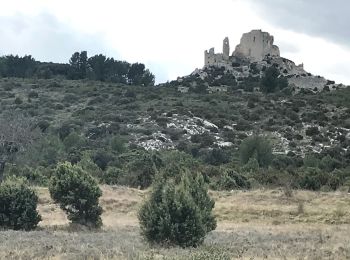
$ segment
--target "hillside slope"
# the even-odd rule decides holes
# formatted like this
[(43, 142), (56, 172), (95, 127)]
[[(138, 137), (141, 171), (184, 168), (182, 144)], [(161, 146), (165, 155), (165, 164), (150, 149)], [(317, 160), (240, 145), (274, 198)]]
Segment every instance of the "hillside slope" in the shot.
[[(295, 95), (279, 92), (267, 94), (230, 89), (226, 92), (207, 93), (191, 91), (187, 93), (181, 93), (176, 88), (169, 86), (146, 87), (88, 81), (28, 79), (9, 78), (0, 80), (0, 101), (1, 117), (10, 111), (23, 114), (41, 129), (41, 138), (26, 152), (17, 157), (16, 167), (33, 167), (30, 174), (7, 166), (8, 174), (30, 175), (32, 179), (41, 180), (34, 171), (38, 166), (51, 169), (60, 161), (79, 162), (100, 178), (109, 167), (125, 168), (131, 160), (139, 158), (143, 148), (147, 151), (162, 151), (150, 162), (162, 168), (155, 158), (167, 156), (163, 151), (178, 150), (199, 161), (205, 167), (218, 167), (215, 171), (219, 175), (224, 171), (221, 166), (241, 172), (238, 149), (242, 141), (252, 135), (260, 135), (271, 141), (275, 158), (272, 166), (279, 171), (291, 169), (291, 177), (300, 171), (298, 167), (318, 167), (327, 174), (336, 169), (346, 169), (350, 164), (350, 88), (320, 93), (300, 93)], [(333, 188), (345, 183), (348, 173), (339, 174), (340, 181)], [(317, 159), (305, 161), (305, 155), (311, 155)], [(256, 176), (249, 176), (246, 178), (260, 178), (258, 171)], [(315, 186), (319, 189), (322, 185), (322, 181)], [(101, 169), (91, 164), (90, 159)], [(48, 172), (40, 168), (39, 172)]]

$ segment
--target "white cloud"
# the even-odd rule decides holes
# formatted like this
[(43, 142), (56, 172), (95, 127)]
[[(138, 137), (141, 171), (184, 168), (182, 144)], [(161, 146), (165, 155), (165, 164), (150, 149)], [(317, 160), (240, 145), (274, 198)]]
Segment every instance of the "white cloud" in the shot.
[[(98, 48), (102, 48), (101, 52), (131, 62), (143, 62), (156, 74), (158, 82), (164, 81), (188, 74), (196, 68), (203, 66), (203, 53), (205, 49), (215, 46), (217, 51), (221, 51), (222, 40), (225, 36), (229, 36), (232, 50), (238, 44), (241, 34), (250, 30), (260, 28), (271, 33), (275, 36), (276, 44), (280, 45), (281, 53), (288, 58), (305, 63), (305, 67), (314, 73), (321, 74), (334, 79), (340, 79), (346, 83), (350, 84), (350, 76), (345, 75), (346, 71), (333, 69), (339, 64), (350, 65), (350, 52), (338, 46), (319, 39), (277, 28), (271, 25), (256, 13), (254, 7), (242, 0), (223, 0), (219, 1), (209, 0), (179, 0), (175, 1), (153, 0), (102, 0), (98, 1), (66, 0), (57, 1), (49, 0), (14, 0), (1, 2), (0, 17), (0, 28), (3, 27), (5, 17), (26, 17), (25, 21), (29, 24), (24, 34), (7, 37), (9, 31), (0, 30), (3, 35), (0, 45), (0, 54), (4, 51), (16, 53), (22, 47), (26, 49), (32, 48), (31, 53), (42, 54), (35, 56), (47, 60), (54, 60), (58, 54), (68, 58), (73, 48), (86, 49), (92, 52), (98, 52)], [(37, 22), (43, 14), (56, 20), (55, 29), (49, 29), (51, 23)], [(65, 40), (60, 37), (56, 37), (60, 44), (53, 44), (49, 39), (59, 35), (63, 36), (65, 31), (69, 32)], [(46, 45), (34, 44), (30, 41), (43, 41)], [(69, 36), (74, 38), (74, 44), (70, 45), (71, 40)], [(16, 27), (15, 23), (6, 25), (10, 27)], [(325, 53), (326, 48), (332, 48), (332, 53), (330, 49)], [(80, 42), (82, 47), (77, 46)]]

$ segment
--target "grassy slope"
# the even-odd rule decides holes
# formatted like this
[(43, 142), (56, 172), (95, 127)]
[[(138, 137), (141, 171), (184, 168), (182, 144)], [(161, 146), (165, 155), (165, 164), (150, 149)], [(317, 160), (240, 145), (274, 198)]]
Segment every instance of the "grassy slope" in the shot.
[(323, 258), (344, 259), (350, 257), (350, 240), (348, 234), (350, 230), (350, 196), (346, 193), (318, 193), (303, 191), (296, 191), (292, 197), (287, 197), (282, 190), (257, 190), (246, 192), (239, 191), (229, 192), (210, 192), (216, 202), (215, 213), (218, 218), (218, 228), (207, 237), (203, 246), (197, 249), (190, 249), (150, 247), (140, 238), (137, 217), (137, 210), (143, 198), (147, 195), (147, 191), (142, 191), (120, 187), (114, 187), (104, 186), (101, 201), (104, 211), (103, 218), (104, 226), (102, 231), (90, 232), (69, 226), (64, 214), (50, 199), (47, 189), (39, 187), (40, 203), (39, 210), (43, 217), (39, 230), (32, 232), (22, 232), (6, 231), (0, 232), (0, 258), (17, 257), (26, 258), (85, 259), (94, 257), (104, 259), (110, 258), (121, 259), (159, 259), (162, 255), (168, 259), (225, 259), (241, 257), (245, 259), (274, 258), (305, 258), (318, 259)]

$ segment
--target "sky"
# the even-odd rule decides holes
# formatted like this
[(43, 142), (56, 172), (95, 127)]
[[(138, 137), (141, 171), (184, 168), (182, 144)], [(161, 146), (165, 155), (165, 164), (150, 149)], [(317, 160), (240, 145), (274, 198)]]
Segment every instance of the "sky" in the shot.
[(321, 75), (338, 82), (350, 85), (350, 36), (349, 23), (350, 1), (345, 0), (228, 0), (100, 0), (0, 0), (0, 55), (13, 54), (23, 55), (30, 54), (37, 60), (66, 63), (74, 52), (86, 50), (89, 56), (102, 53), (109, 57), (130, 62), (142, 62), (155, 74), (157, 83), (175, 79), (179, 76), (185, 76), (204, 65), (204, 50), (215, 47), (216, 52), (222, 52), (222, 40), (227, 36), (230, 38), (231, 53), (239, 42), (242, 34), (255, 29), (261, 29), (273, 35), (283, 57), (293, 60), (298, 64), (303, 63), (306, 70), (316, 75)]

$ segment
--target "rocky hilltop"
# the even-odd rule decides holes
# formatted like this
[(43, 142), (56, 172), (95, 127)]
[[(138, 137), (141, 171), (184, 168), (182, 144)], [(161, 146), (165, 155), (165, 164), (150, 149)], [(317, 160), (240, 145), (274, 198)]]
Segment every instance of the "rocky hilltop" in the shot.
[[(204, 52), (204, 67), (201, 69), (197, 69), (188, 77), (179, 78), (180, 82), (189, 77), (194, 78), (198, 78), (206, 82), (209, 92), (212, 92), (213, 88), (221, 86), (236, 84), (239, 85), (248, 78), (262, 78), (267, 68), (273, 66), (278, 69), (280, 76), (287, 78), (288, 82), (294, 93), (298, 92), (303, 89), (315, 92), (334, 90), (345, 86), (342, 84), (336, 84), (334, 81), (328, 80), (323, 77), (313, 75), (304, 70), (303, 64), (298, 65), (288, 59), (281, 57), (279, 47), (274, 44), (274, 37), (267, 32), (260, 30), (253, 30), (243, 35), (240, 42), (230, 56), (230, 46), (228, 36), (223, 41), (223, 49), (222, 53), (215, 53), (214, 47)], [(226, 78), (231, 77), (230, 84), (220, 82), (222, 78)], [(214, 81), (210, 81), (214, 76)], [(220, 73), (216, 72), (220, 69)]]

